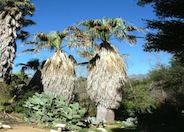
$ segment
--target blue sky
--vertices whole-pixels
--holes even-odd
[[[59,31],[63,30],[69,26],[75,25],[75,23],[88,19],[101,19],[105,17],[112,18],[120,17],[124,20],[129,22],[135,26],[144,28],[146,25],[144,19],[153,19],[155,18],[153,10],[150,6],[140,7],[136,5],[136,0],[52,0],[54,1],[48,0],[42,0],[44,1],[36,0],[32,0],[36,7],[36,10],[34,15],[31,19],[35,21],[38,24],[28,27],[24,29],[28,31],[32,34],[39,32],[44,32],[49,33],[52,31]],[[150,53],[144,52],[142,46],[145,42],[145,39],[138,39],[137,44],[131,47],[127,42],[119,42],[115,40],[111,42],[119,49],[119,53],[128,54],[130,55],[130,58],[126,58],[125,61],[127,65],[128,75],[137,74],[145,74],[149,72],[153,67],[154,69],[155,63],[159,61],[164,64],[167,64],[171,56],[171,55],[162,52],[158,54],[159,53]],[[53,53],[49,51],[43,51],[39,54],[35,55],[33,53],[25,54],[18,54],[23,50],[29,47],[25,46],[22,46],[21,42],[17,41],[18,48],[17,51],[17,56],[14,62],[16,66],[16,64],[21,63],[25,63],[31,59],[36,58],[43,60],[51,57]],[[75,55],[75,51],[67,51],[74,55],[78,62],[83,61],[82,59]],[[79,74],[85,75],[84,69],[80,67],[78,71]],[[20,71],[20,67],[14,67],[14,72]],[[147,33],[141,33],[137,36],[143,36]]]

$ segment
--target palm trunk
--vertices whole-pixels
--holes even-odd
[[[102,106],[97,106],[97,116],[96,114],[97,119],[105,119],[106,120],[108,124],[114,122],[115,116],[114,110],[106,108]]]
[[[65,97],[66,104],[67,103],[68,103],[73,99],[73,95],[74,85],[76,79],[74,65],[73,61],[69,59],[67,55],[64,53],[60,51],[58,51],[53,55],[52,59],[48,59],[45,63],[43,67],[42,74],[42,81],[44,92],[47,94],[54,94],[55,96],[62,95]]]
[[[9,81],[11,76],[12,71],[13,63],[16,53],[16,45],[15,41],[17,37],[17,36],[16,32],[19,27],[20,29],[20,25],[18,22],[22,16],[22,14],[14,11],[9,12],[5,11],[4,11],[0,13],[0,49],[0,78],[6,81]]]
[[[114,119],[114,114],[113,110],[118,108],[122,99],[122,91],[124,84],[126,73],[125,65],[122,59],[113,46],[106,42],[102,42],[99,53],[91,60],[89,65],[88,66],[88,72],[89,74],[87,80],[88,82],[87,91],[90,96],[91,99],[96,102],[97,107],[98,105],[97,112],[97,118],[105,118],[108,123],[112,122]]]

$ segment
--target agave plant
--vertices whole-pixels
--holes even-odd
[[[82,56],[87,56],[89,62],[87,67],[88,71],[88,76],[87,80],[88,84],[87,87],[87,91],[91,99],[96,102],[97,108],[97,119],[103,118],[109,123],[114,121],[114,110],[118,108],[122,99],[122,92],[124,85],[125,80],[126,82],[126,67],[124,62],[119,54],[117,49],[110,43],[110,38],[115,38],[119,40],[123,40],[127,41],[131,44],[136,43],[136,36],[127,33],[136,30],[143,30],[134,26],[128,25],[128,23],[124,21],[120,18],[113,18],[111,19],[105,18],[101,20],[86,20],[79,22],[77,26],[70,27],[66,30],[70,31],[69,41],[69,45],[76,47],[85,47],[92,48],[92,51],[88,52],[90,50],[83,50],[79,52]],[[101,44],[96,43],[101,41]]]
[[[72,100],[73,96],[74,85],[76,78],[74,66],[75,64],[75,60],[72,55],[68,55],[62,50],[62,44],[67,34],[66,32],[52,32],[49,34],[44,33],[40,32],[42,33],[37,33],[35,36],[35,41],[30,41],[26,43],[29,44],[33,44],[37,47],[35,48],[26,50],[23,52],[32,51],[36,51],[36,52],[43,48],[46,48],[51,50],[55,50],[55,52],[52,57],[51,59],[47,59],[44,64],[42,70],[42,79],[43,89],[46,94],[50,94],[51,93],[55,95],[55,96],[62,95],[66,98],[65,99],[66,103],[68,103]]]
[[[12,71],[13,63],[15,57],[16,51],[16,39],[18,39],[25,40],[29,35],[29,33],[25,31],[21,30],[24,27],[30,25],[35,24],[34,22],[26,18],[27,14],[28,15],[32,16],[34,12],[35,8],[33,4],[29,1],[31,0],[0,0],[0,46],[0,79],[2,79],[9,83]]]

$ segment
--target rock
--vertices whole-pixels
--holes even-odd
[[[50,132],[59,132],[56,130],[50,129]]]
[[[67,125],[65,124],[58,124],[54,125],[58,128],[58,131],[56,132],[62,132],[63,128]]]
[[[7,129],[11,129],[11,126],[3,124],[2,123],[2,128]]]
[[[133,127],[134,126],[138,123],[137,118],[138,117],[132,118],[134,117],[130,117],[125,120],[127,121],[123,121],[123,126],[121,128]]]
[[[98,131],[106,132],[108,131],[104,128],[97,128]]]
[[[59,128],[59,127],[62,128],[63,128],[67,125],[65,124],[56,124],[55,126]]]

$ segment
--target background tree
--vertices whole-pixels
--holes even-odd
[[[153,29],[154,32],[150,32],[146,35],[146,39],[147,41],[144,45],[144,50],[147,51],[165,51],[174,55],[180,58],[184,63],[184,39],[183,41],[184,35],[184,7],[183,9],[184,1],[182,0],[138,0],[138,5],[144,6],[146,4],[151,4],[158,19],[156,20],[146,20],[147,24],[147,28]]]
[[[108,123],[113,122],[114,120],[114,109],[118,108],[122,98],[122,91],[124,84],[126,80],[126,67],[121,57],[118,53],[117,49],[109,42],[111,38],[115,38],[119,40],[127,40],[133,45],[136,41],[136,36],[126,33],[131,31],[140,30],[139,28],[129,25],[124,21],[120,18],[115,18],[109,19],[105,18],[101,20],[85,20],[78,23],[79,27],[70,27],[71,32],[69,40],[69,45],[73,46],[82,47],[80,46],[88,47],[96,49],[89,52],[80,52],[83,56],[87,56],[90,60],[87,67],[88,71],[87,86],[87,91],[91,99],[96,103],[97,107],[97,118],[102,118],[106,119]],[[98,44],[99,41],[102,44]]]
[[[172,59],[171,64],[170,66],[162,66],[160,69],[154,70],[149,73],[150,79],[151,81],[152,79],[153,84],[152,88],[155,89],[162,89],[165,93],[165,103],[167,103],[171,105],[177,105],[180,107],[182,106],[183,108],[183,100],[182,102],[184,95],[184,68],[183,63],[174,59]]]
[[[118,117],[117,118],[123,119],[121,118],[127,119],[125,118],[132,116],[134,117],[138,115],[138,114],[151,113],[154,107],[155,108],[158,106],[156,98],[152,97],[151,92],[152,85],[150,85],[152,82],[153,81],[148,78],[150,77],[140,78],[133,78],[131,76],[125,84],[123,95],[123,97],[122,104],[121,104],[123,108],[117,110],[119,111],[116,112],[120,113]],[[124,115],[123,117],[121,116]],[[127,117],[126,116],[127,114]]]
[[[42,33],[37,33],[35,36],[35,41],[31,41],[26,43],[29,44],[33,44],[38,47],[35,48],[26,50],[25,52],[28,51],[36,51],[36,53],[39,49],[46,48],[47,48],[51,50],[55,50],[55,53],[54,53],[52,58],[51,59],[47,59],[43,66],[42,73],[42,80],[43,88],[44,92],[48,94],[51,93],[55,95],[55,96],[59,95],[63,95],[65,98],[66,103],[68,103],[72,100],[73,96],[74,85],[76,78],[74,66],[75,62],[75,60],[72,55],[67,56],[65,52],[62,50],[61,50],[63,42],[68,33],[64,32],[51,32],[50,34],[46,34],[41,32]]]
[[[35,24],[34,22],[26,18],[27,15],[32,16],[34,12],[35,8],[33,4],[29,1],[31,0],[0,0],[0,46],[0,79],[2,79],[8,82],[10,81],[11,74],[14,60],[16,52],[16,39],[18,39],[25,40],[29,35],[29,33],[25,31],[22,30],[22,28],[27,26],[30,25]]]

